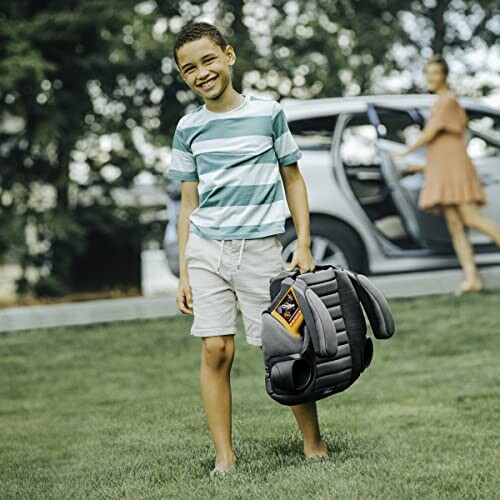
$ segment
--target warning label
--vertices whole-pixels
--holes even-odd
[[[292,289],[290,288],[279,304],[275,310],[290,326],[293,326],[296,321],[302,317],[302,313],[294,293]]]

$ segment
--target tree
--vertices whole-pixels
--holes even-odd
[[[0,111],[3,125],[0,138],[2,168],[0,182],[0,250],[8,250],[18,258],[25,272],[19,284],[20,292],[34,291],[45,294],[64,293],[79,286],[74,260],[87,252],[91,236],[112,241],[128,227],[128,238],[123,247],[133,242],[136,248],[148,229],[140,220],[139,210],[134,207],[120,207],[115,193],[131,187],[139,172],[155,169],[145,163],[134,138],[134,130],[145,123],[147,106],[142,103],[144,93],[149,91],[148,77],[141,72],[147,65],[129,44],[134,23],[140,23],[140,14],[134,11],[135,2],[127,0],[61,1],[33,1],[20,2],[8,1],[2,3],[0,30]],[[26,271],[31,267],[41,270],[42,277],[37,283],[29,282]]]

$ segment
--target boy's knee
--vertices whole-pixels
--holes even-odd
[[[203,348],[203,358],[205,363],[212,368],[220,368],[228,362],[232,360],[233,352],[232,341],[233,341],[232,337],[220,336],[215,337],[208,337],[203,339],[202,350]]]

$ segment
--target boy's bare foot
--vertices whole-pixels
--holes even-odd
[[[326,445],[323,441],[320,441],[320,442],[317,446],[313,447],[308,447],[304,446],[304,454],[307,459],[324,458],[328,457],[329,451],[328,453],[328,449]]]
[[[234,470],[236,466],[236,458],[234,453],[228,457],[216,458],[215,468],[209,473],[212,477],[216,475],[224,475]]]

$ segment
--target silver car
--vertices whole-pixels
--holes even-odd
[[[413,143],[428,116],[430,106],[435,102],[436,95],[419,94],[415,95],[386,95],[306,100],[284,99],[280,101],[286,114],[290,129],[303,153],[299,166],[307,186],[310,212],[311,250],[316,264],[333,263],[371,275],[459,267],[443,217],[430,214],[418,209],[418,198],[423,182],[423,174],[403,175],[405,163],[425,163],[425,149],[403,158],[400,164],[394,164],[389,153]],[[500,112],[473,98],[459,98],[467,113],[469,121],[466,137],[468,152],[477,169],[488,198],[488,204],[481,209],[483,213],[500,224]],[[175,224],[178,214],[180,182],[170,181],[169,219],[174,226],[166,227],[165,248],[171,271],[178,276],[178,263]],[[471,230],[478,267],[500,264],[500,251],[486,236]],[[290,262],[297,241],[290,213],[287,209],[286,231],[281,235],[284,261]]]

